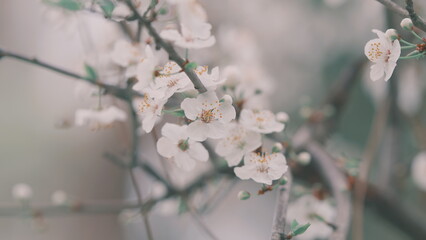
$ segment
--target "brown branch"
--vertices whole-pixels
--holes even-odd
[[[411,0],[406,0],[406,9],[408,12],[409,16],[411,19],[414,25],[415,26],[421,29],[426,32],[426,22],[418,16],[414,10],[413,1]]]

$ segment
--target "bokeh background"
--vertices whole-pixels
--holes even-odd
[[[77,83],[72,79],[10,59],[1,59],[0,67],[0,203],[6,206],[13,205],[11,190],[16,183],[28,183],[34,190],[34,203],[49,203],[51,192],[60,189],[77,199],[99,201],[118,201],[123,198],[135,200],[124,172],[105,160],[101,155],[106,151],[118,153],[126,150],[127,126],[123,125],[100,131],[91,131],[86,128],[69,126],[73,121],[75,109],[89,106],[90,100],[76,98]],[[299,110],[307,105],[315,107],[323,100],[331,84],[345,67],[363,57],[364,43],[375,36],[370,29],[385,29],[385,9],[374,0],[202,0],[217,39],[226,38],[227,29],[238,29],[252,36],[260,56],[259,61],[276,85],[270,99],[272,110],[289,112],[291,119],[286,131],[290,134],[304,122]],[[108,46],[107,37],[120,34],[114,26],[104,26],[103,18],[86,15],[78,22],[62,21],[54,17],[40,1],[30,0],[0,0],[0,47],[39,58],[74,71],[83,72],[83,62],[94,52],[87,48],[87,34],[95,45],[101,48]],[[74,215],[47,218],[42,230],[30,220],[22,218],[0,218],[0,238],[11,240],[36,239],[87,240],[144,239],[143,225],[136,219],[126,224],[114,215]],[[241,189],[255,191],[259,185],[248,181],[239,181],[216,209],[205,216],[205,222],[220,239],[244,239],[249,240],[268,239],[272,222],[275,194],[269,194],[242,202],[235,197]],[[359,81],[356,85],[337,132],[331,136],[327,146],[334,154],[359,159],[368,137],[376,103],[385,90],[385,84]],[[171,215],[158,209],[151,216],[155,239],[208,239],[187,214]],[[372,209],[367,209],[365,225],[367,239],[410,239],[388,222]],[[400,198],[426,215],[425,196],[413,185],[408,175]],[[406,130],[403,135],[402,171],[406,174],[409,164],[418,150],[410,132]],[[196,56],[199,60],[218,65],[226,62],[212,50],[199,51]],[[143,137],[144,151],[151,161],[156,161],[151,138]],[[149,192],[149,178],[139,175],[140,184]]]

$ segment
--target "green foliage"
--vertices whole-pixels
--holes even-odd
[[[100,0],[98,3],[101,8],[103,11],[106,17],[111,17],[112,15],[112,13],[115,7],[114,3],[110,0]]]
[[[56,0],[58,1],[50,0],[44,0],[45,3],[51,5],[59,7],[72,11],[77,11],[82,9],[83,7],[81,3],[79,1],[75,0]]]
[[[296,221],[298,220],[293,220],[290,227],[291,231],[290,235],[293,237],[299,235],[303,234],[309,228],[311,224],[309,223],[302,225],[301,225]]]
[[[89,80],[90,81],[96,81],[97,77],[97,74],[93,67],[92,67],[89,65],[85,64],[85,69],[86,75],[85,79]]]
[[[181,109],[176,109],[174,110],[163,110],[163,113],[173,115],[179,117],[184,117],[185,115],[183,110]]]
[[[190,62],[186,64],[185,67],[186,70],[192,70],[196,68],[198,66],[197,63],[193,62]]]

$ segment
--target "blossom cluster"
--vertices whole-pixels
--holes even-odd
[[[120,86],[126,85],[142,96],[133,98],[133,107],[140,120],[140,134],[151,133],[161,126],[161,136],[156,143],[157,153],[173,162],[177,167],[187,171],[193,170],[198,162],[208,161],[210,154],[208,149],[227,161],[229,167],[235,167],[235,174],[242,179],[252,179],[257,182],[267,184],[282,177],[287,170],[286,158],[281,151],[267,151],[263,139],[265,134],[283,131],[288,117],[283,111],[276,115],[267,108],[266,95],[272,91],[267,77],[259,66],[258,57],[254,46],[248,41],[243,49],[228,51],[237,56],[241,56],[243,51],[250,52],[252,56],[236,59],[236,64],[223,67],[216,66],[212,68],[190,61],[189,56],[191,50],[211,47],[218,41],[212,34],[212,26],[207,20],[207,15],[197,0],[167,0],[165,5],[172,16],[176,20],[164,25],[158,34],[161,39],[186,55],[184,64],[171,61],[163,49],[159,48],[148,32],[142,32],[141,41],[132,41],[127,38],[119,38],[114,41],[107,55],[108,60],[121,75],[110,83]],[[76,114],[76,125],[88,124],[97,129],[110,126],[115,122],[127,120],[127,114],[119,108],[101,101],[104,97],[102,92],[93,89],[92,94],[99,99],[96,109],[79,109]],[[111,18],[116,20],[125,19],[132,16],[132,10],[123,2],[118,2],[111,14]],[[206,90],[198,91],[194,79],[186,73],[192,70]],[[135,3],[140,15],[144,15],[148,8]],[[167,118],[168,122],[163,118],[165,114],[170,114],[175,118]],[[206,149],[206,145],[216,145]],[[228,40],[223,38],[219,41],[225,42]]]

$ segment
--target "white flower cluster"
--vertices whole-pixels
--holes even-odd
[[[262,144],[262,134],[284,131],[284,122],[288,120],[288,115],[284,113],[276,115],[267,109],[263,100],[271,88],[268,79],[259,66],[260,65],[254,44],[241,42],[242,46],[234,46],[231,55],[242,56],[243,50],[251,55],[236,60],[239,64],[226,67],[222,73],[218,67],[211,68],[191,62],[187,59],[184,65],[169,60],[163,50],[155,50],[154,41],[148,39],[148,33],[143,33],[142,41],[134,43],[126,39],[117,39],[108,55],[111,61],[122,70],[120,79],[133,79],[132,89],[144,96],[133,100],[133,105],[140,119],[143,132],[150,133],[166,113],[174,114],[183,124],[165,123],[161,130],[162,136],[157,143],[157,149],[159,154],[175,163],[177,167],[187,171],[193,170],[198,161],[208,161],[209,153],[203,144],[212,144],[211,140],[215,140],[215,152],[226,160],[229,166],[239,166],[235,168],[236,175],[242,179],[252,179],[263,184],[272,184],[273,180],[279,179],[287,170],[286,159],[281,152],[266,153]],[[173,26],[165,24],[159,34],[162,39],[178,49],[183,48],[187,54],[189,50],[209,47],[215,44],[216,39],[211,33],[212,27],[202,6],[195,0],[167,0],[167,5],[177,17],[179,23]],[[76,125],[109,125],[115,121],[126,121],[126,115],[123,111],[113,106],[103,107],[100,102],[95,110],[77,110],[76,117]],[[185,72],[189,69],[195,72],[207,91],[198,93],[192,81]],[[130,17],[132,12],[123,5],[119,5],[112,14]],[[239,164],[244,158],[244,164]],[[98,92],[97,97],[102,98]]]

